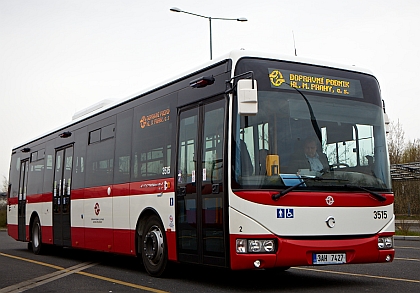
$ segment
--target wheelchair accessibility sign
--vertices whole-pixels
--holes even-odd
[[[277,209],[277,218],[294,218],[294,209]]]

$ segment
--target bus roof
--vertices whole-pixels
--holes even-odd
[[[235,50],[230,52],[227,56],[224,56],[220,59],[226,59],[228,58],[232,60],[234,65],[240,59],[245,57],[269,59],[285,61],[304,64],[315,65],[317,66],[333,68],[373,75],[373,74],[370,70],[352,65],[348,65],[337,63],[302,57],[289,55],[280,54],[272,53],[265,53],[253,51],[243,50]]]
[[[145,95],[166,86],[175,81],[180,80],[190,75],[224,61],[225,60],[232,60],[233,67],[232,70],[234,71],[236,63],[242,58],[256,58],[277,60],[318,66],[339,69],[373,75],[369,70],[351,65],[344,65],[342,64],[295,56],[271,53],[252,51],[242,49],[240,50],[234,50],[228,53],[178,75],[135,93],[119,100],[108,100],[100,101],[81,110],[75,113],[72,120],[48,132],[38,136],[14,147],[13,150],[28,144],[55,132],[59,131],[86,119],[94,116],[107,110],[123,104],[140,96]]]

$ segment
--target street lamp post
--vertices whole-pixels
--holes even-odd
[[[172,7],[170,10],[170,11],[175,12],[179,12],[188,14],[204,18],[206,18],[209,20],[210,38],[210,60],[212,60],[212,19],[221,20],[233,20],[242,22],[246,22],[248,20],[245,18],[217,18],[206,16],[201,15],[185,11],[182,10],[176,7]]]

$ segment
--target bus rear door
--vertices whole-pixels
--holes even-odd
[[[18,204],[18,240],[22,241],[26,241],[26,207],[27,185],[28,175],[29,163],[29,159],[21,160],[20,171],[19,183]]]

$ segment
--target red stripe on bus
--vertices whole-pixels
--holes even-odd
[[[28,195],[26,199],[28,204],[31,203],[52,202],[52,193],[43,193],[45,194],[40,194]]]
[[[135,195],[150,194],[174,192],[174,178],[163,178],[165,179],[160,179],[128,183],[122,184],[101,186],[71,190],[71,200],[94,198],[99,198],[113,196],[126,196]],[[27,203],[34,203],[51,202],[53,197],[52,193],[45,193],[41,194],[27,195]],[[18,204],[18,197],[8,198],[8,204],[13,205]],[[111,193],[108,196],[108,188],[110,188]]]
[[[12,198],[8,198],[8,205],[17,205],[18,203],[18,197],[14,197]]]
[[[103,186],[87,188],[84,189],[72,190],[71,199],[73,200],[91,198],[97,198],[113,196],[124,196],[137,195],[150,194],[163,193],[174,192],[174,178],[163,178],[165,179],[160,179],[128,183],[115,185]],[[108,196],[108,188],[110,188],[111,193]]]
[[[150,180],[146,181],[136,182],[130,183],[130,193],[138,195],[145,194],[165,193],[170,192],[174,192],[175,188],[174,187],[174,179],[172,178],[163,178],[165,179]]]
[[[71,200],[78,199],[84,199],[84,195],[85,189],[77,189],[75,190],[71,190],[71,197],[70,195]]]
[[[111,187],[109,186],[98,186],[100,187],[95,187],[87,188],[83,189],[83,192],[79,192],[84,197],[80,198],[82,199],[96,198],[109,197],[107,189]],[[79,193],[78,193],[74,194],[75,192],[72,191],[71,198],[72,199],[79,199],[77,196]]]
[[[128,183],[124,184],[114,185],[112,187],[112,196],[125,196],[130,195],[130,184]]]
[[[313,207],[323,207],[327,206],[342,207],[357,207],[380,206],[384,206],[392,204],[394,201],[394,196],[392,193],[388,194],[381,194],[387,198],[387,201],[380,202],[371,195],[367,193],[355,193],[333,192],[304,192],[294,191],[287,194],[277,200],[273,200],[272,196],[279,193],[279,191],[236,191],[235,194],[239,197],[254,203],[277,206],[290,206]],[[333,201],[329,200],[326,198],[332,197]]]

